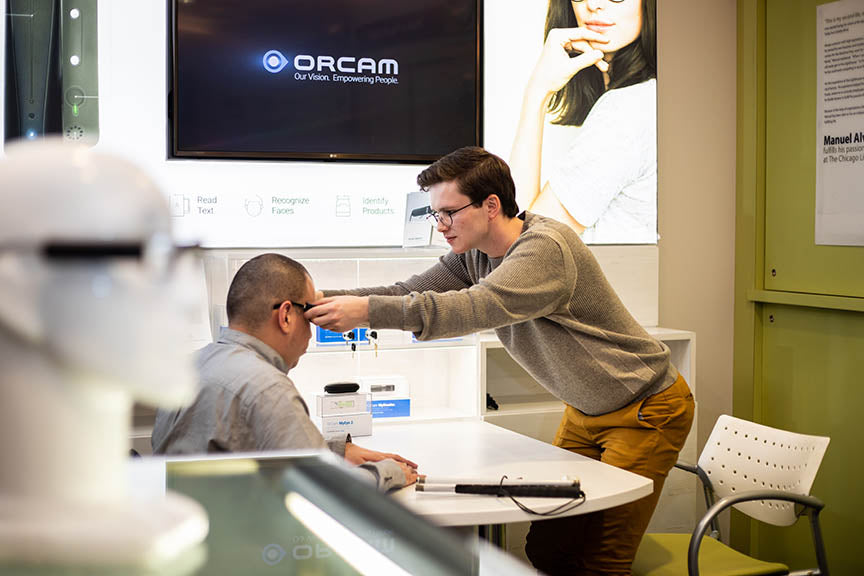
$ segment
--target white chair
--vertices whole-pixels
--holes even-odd
[[[715,539],[702,540],[710,528],[713,538],[719,537],[716,519],[721,512],[731,506],[757,520],[779,526],[792,526],[803,513],[809,516],[818,570],[804,573],[828,576],[828,569],[818,516],[825,504],[809,493],[830,439],[784,431],[722,414],[716,423],[696,466],[681,464],[675,466],[698,475],[702,481],[708,509],[692,534],[645,534],[632,569],[634,576],[653,576],[727,574],[747,575],[790,574],[788,567],[782,564],[757,560],[731,549]],[[699,567],[700,549],[702,561]]]

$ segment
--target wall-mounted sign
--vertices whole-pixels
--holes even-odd
[[[843,0],[817,6],[817,123],[815,243],[819,245],[845,245],[864,246],[864,0]]]

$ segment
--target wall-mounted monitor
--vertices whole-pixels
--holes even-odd
[[[173,55],[171,128],[171,155],[175,157],[368,160],[404,162],[429,162],[463,145],[481,145],[481,77],[480,0],[329,0],[325,3],[315,0],[173,0]]]

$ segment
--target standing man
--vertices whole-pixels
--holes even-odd
[[[303,265],[280,254],[263,254],[248,261],[237,272],[230,286],[227,299],[228,328],[223,329],[219,339],[198,351],[196,358],[199,380],[199,392],[191,406],[171,411],[158,411],[151,441],[155,454],[193,454],[215,452],[241,452],[275,450],[330,449],[361,469],[360,473],[370,477],[383,490],[399,487],[416,481],[416,464],[397,455],[380,453],[357,446],[344,434],[326,440],[310,419],[307,406],[287,374],[306,351],[311,334],[309,323],[302,313],[316,295],[312,280]]]
[[[478,147],[466,147],[445,156],[419,174],[418,186],[430,192],[433,216],[452,250],[430,269],[392,286],[329,293],[305,314],[307,319],[329,330],[346,331],[362,324],[377,329],[399,329],[413,332],[419,340],[446,339],[492,328],[512,357],[544,387],[567,404],[555,441],[556,445],[653,479],[654,494],[630,504],[591,514],[532,523],[525,550],[535,567],[549,574],[630,574],[630,565],[653,512],[667,474],[676,461],[693,421],[694,403],[689,388],[670,361],[670,349],[651,337],[626,310],[589,250],[574,231],[560,222],[526,212],[518,214],[513,180],[506,162]]]

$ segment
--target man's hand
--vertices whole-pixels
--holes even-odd
[[[397,462],[402,470],[406,480],[405,486],[409,486],[417,482],[418,476],[417,469],[413,468],[406,464],[402,462]]]
[[[317,300],[313,303],[314,307],[305,313],[305,318],[311,322],[328,330],[336,332],[345,332],[360,326],[368,326],[369,321],[368,314],[368,298],[353,296],[335,296]]]
[[[377,462],[386,459],[391,459],[397,462],[405,475],[407,485],[415,483],[418,477],[417,470],[417,464],[397,454],[389,453],[383,453],[363,448],[352,443],[347,443],[345,451],[345,460],[354,465],[359,465],[368,462]]]
[[[357,465],[367,462],[375,462],[387,459],[391,459],[409,466],[415,469],[419,466],[417,464],[397,454],[389,453],[383,453],[363,448],[353,443],[346,443],[345,458],[349,463]]]

